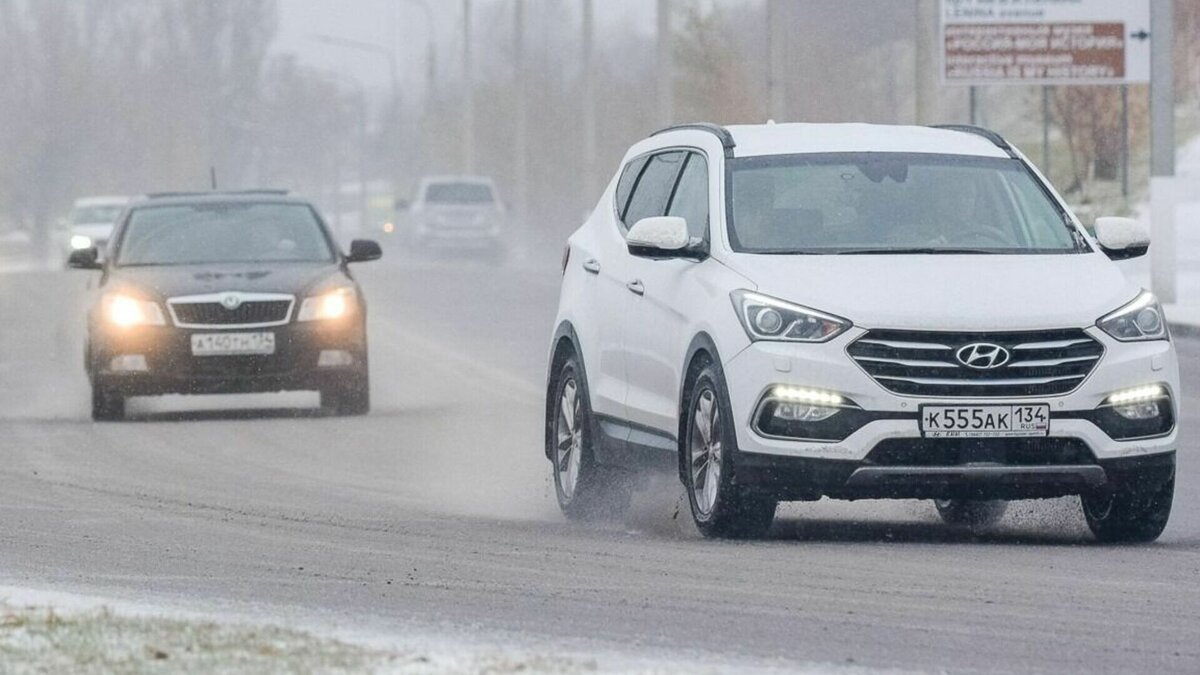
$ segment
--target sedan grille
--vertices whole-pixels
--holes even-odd
[[[1011,332],[964,332],[872,330],[848,346],[848,354],[884,388],[901,395],[929,397],[1015,397],[1061,395],[1074,390],[1092,371],[1104,352],[1103,346],[1080,329]],[[965,366],[964,361],[972,362],[976,367]],[[980,346],[976,352],[970,348]]]
[[[224,296],[196,296],[189,298],[176,298],[169,301],[168,305],[176,325],[183,327],[196,327],[233,328],[270,326],[284,324],[289,320],[294,302],[293,296],[265,296],[251,297],[239,296],[239,302],[226,304],[221,301]]]

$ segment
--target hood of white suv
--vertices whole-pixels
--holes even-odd
[[[1097,253],[1052,255],[764,255],[734,254],[724,262],[756,285],[758,292],[847,318],[859,327],[937,330],[1014,330],[1087,326],[1134,298],[1138,290],[1106,256]]]

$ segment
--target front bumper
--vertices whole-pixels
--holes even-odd
[[[342,387],[366,375],[368,366],[365,327],[361,320],[295,323],[267,328],[241,330],[232,332],[274,332],[276,348],[274,355],[193,357],[191,349],[191,336],[196,333],[219,333],[224,331],[209,329],[187,329],[170,326],[123,329],[94,325],[90,332],[87,365],[89,375],[94,382],[127,396],[173,394],[256,393],[301,390],[319,390]],[[115,369],[114,359],[126,356],[144,356],[145,370]],[[342,359],[326,359],[326,365],[321,364],[321,352],[338,352]]]
[[[924,398],[895,394],[877,383],[846,354],[846,347],[865,332],[857,328],[824,345],[755,342],[723,364],[737,430],[739,483],[766,486],[804,498],[820,494],[847,496],[937,496],[951,493],[992,494],[1013,498],[1079,493],[1098,488],[1107,482],[1105,466],[1127,459],[1172,456],[1177,444],[1178,424],[1158,436],[1117,441],[1098,424],[1097,410],[1112,392],[1147,384],[1163,384],[1169,395],[1168,410],[1177,421],[1178,375],[1174,349],[1170,342],[1120,343],[1095,328],[1086,331],[1105,346],[1105,354],[1090,375],[1072,392],[1055,396],[1012,398]],[[841,440],[827,441],[769,437],[755,430],[754,419],[765,390],[778,384],[837,393],[859,405],[858,418]],[[1049,436],[1030,439],[922,439],[918,417],[921,405],[999,404],[1048,403],[1051,411]]]
[[[415,234],[417,242],[422,246],[433,247],[453,247],[460,248],[465,247],[488,248],[497,246],[501,240],[501,228],[496,225],[468,226],[452,226],[420,225],[416,230]]]

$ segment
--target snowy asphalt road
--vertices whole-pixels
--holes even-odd
[[[692,532],[670,481],[641,496],[627,524],[596,528],[568,525],[557,514],[539,437],[544,353],[556,298],[556,276],[456,264],[425,269],[400,268],[385,261],[361,272],[371,306],[374,413],[360,420],[257,410],[182,414],[177,400],[133,406],[138,419],[122,424],[92,424],[87,417],[87,389],[81,366],[83,273],[23,273],[0,278],[0,584],[79,591],[138,601],[303,617],[383,633],[424,629],[589,649],[689,654],[788,666],[817,662],[911,669],[996,672],[1199,671],[1200,667],[1200,470],[1195,433],[1184,433],[1174,517],[1160,542],[1151,546],[1108,547],[1091,544],[1074,499],[1018,507],[996,533],[979,539],[947,531],[924,502],[824,503],[787,507],[768,542],[711,542]],[[1200,342],[1182,341],[1185,425],[1198,417]],[[277,403],[281,397],[259,397],[247,405]],[[200,401],[211,409],[228,401]]]

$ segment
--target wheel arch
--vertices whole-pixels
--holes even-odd
[[[687,404],[691,388],[701,370],[707,365],[713,366],[722,382],[725,381],[720,354],[714,339],[706,332],[700,332],[692,340],[686,352],[682,372],[683,376],[680,387],[678,425],[678,467],[680,480],[686,484],[687,465],[684,456],[683,447],[686,442]]]
[[[553,425],[553,407],[556,403],[555,399],[556,379],[558,371],[564,361],[573,355],[579,365],[579,375],[585,391],[590,395],[585,364],[584,364],[582,347],[573,325],[570,321],[564,320],[557,327],[553,336],[546,381],[544,419],[544,451],[547,459],[553,459],[554,432]],[[593,428],[593,438],[597,437]]]

